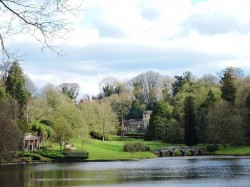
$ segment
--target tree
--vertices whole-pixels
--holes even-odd
[[[246,99],[245,104],[246,113],[245,117],[246,121],[246,136],[249,137],[250,137],[250,91]]]
[[[21,141],[21,132],[18,127],[13,121],[6,119],[0,119],[0,163],[2,159],[1,158],[7,159],[10,163],[11,160],[12,162],[11,151],[15,151],[19,150],[19,148]]]
[[[235,80],[234,76],[233,75],[233,71],[232,73],[231,69],[224,70],[223,78],[222,76],[220,80],[221,86],[221,98],[225,100],[234,105],[235,104],[236,94],[236,88],[234,80]]]
[[[0,120],[8,120],[6,119],[10,120],[17,121],[17,116],[18,110],[16,102],[14,99],[3,99],[1,100],[0,101]]]
[[[157,100],[158,97],[162,95],[161,92],[161,87],[162,77],[159,73],[151,71],[148,71],[148,72],[140,74],[128,82],[133,86],[133,88],[134,96],[139,99],[143,99],[143,103],[147,106],[147,109],[151,109],[153,106],[153,105]]]
[[[19,108],[19,115],[20,119],[24,117],[24,113],[25,105],[27,104],[29,96],[30,95],[25,86],[25,81],[22,70],[17,62],[13,62],[13,63],[8,73],[8,75],[7,79],[5,83],[6,91],[11,97],[17,100]]]
[[[141,103],[144,103],[143,87],[143,85],[142,80],[138,80],[138,81],[133,82],[133,94],[135,98],[135,100],[138,100],[140,104]]]
[[[179,122],[174,119],[171,119],[169,123],[167,125],[166,135],[164,139],[165,142],[170,143],[181,144],[183,143],[184,131],[183,127],[182,126]]]
[[[70,23],[67,19],[67,12],[75,15],[79,12],[80,4],[72,4],[72,1],[68,0],[55,0],[39,1],[17,0],[14,1],[10,0],[0,0],[1,27],[0,28],[0,43],[2,55],[13,58],[15,57],[15,53],[9,51],[6,46],[6,43],[8,39],[20,34],[28,34],[34,37],[38,41],[42,43],[43,47],[47,47],[53,51],[58,53],[59,52],[53,44],[55,40],[61,38],[70,30],[69,23]]]
[[[138,100],[134,100],[132,103],[132,105],[127,116],[127,119],[142,119],[143,117],[143,113],[145,110],[146,109],[145,105],[141,105]]]
[[[187,96],[185,99],[184,106],[184,141],[186,145],[191,146],[195,145],[197,143],[197,139],[196,128],[195,129],[196,124],[195,107],[193,99],[191,96]]]
[[[242,126],[243,122],[241,115],[237,113],[237,112],[233,106],[229,103],[222,100],[221,102],[217,102],[217,103],[213,109],[209,112],[209,116],[208,134],[210,141],[221,143],[225,148],[227,143],[236,144],[241,144],[243,141],[244,135]]]
[[[58,86],[58,87],[60,91],[61,92],[69,97],[72,101],[76,101],[76,99],[79,94],[80,86],[76,83],[63,83]]]
[[[171,100],[171,90],[173,82],[173,79],[167,76],[166,76],[162,78],[162,83],[161,85],[162,89],[161,87],[162,93],[162,99],[166,102],[170,102]]]
[[[37,122],[47,119],[48,117],[52,112],[53,111],[51,107],[49,107],[49,106],[46,99],[45,99],[41,96],[37,97],[35,97],[31,99],[30,103],[29,116],[30,121]]]
[[[172,92],[173,96],[174,96],[183,89],[184,84],[187,83],[191,84],[192,80],[192,73],[187,71],[188,72],[184,72],[183,75],[184,76],[179,76],[175,75],[174,78],[176,79],[174,83],[172,85]]]
[[[99,84],[102,91],[102,96],[104,97],[108,97],[112,95],[113,94],[119,94],[117,95],[124,93],[125,89],[125,87],[124,83],[118,80],[117,78],[113,77],[105,77]]]
[[[111,106],[114,112],[115,112],[119,119],[120,123],[121,132],[121,136],[125,135],[124,134],[123,127],[124,129],[124,120],[128,113],[131,107],[131,95],[129,94],[121,94],[119,95],[115,94],[108,98],[107,98],[111,104]]]
[[[166,133],[167,128],[167,124],[171,118],[171,114],[168,108],[168,105],[163,101],[159,101],[154,104],[147,131],[145,135],[145,139],[148,140],[164,140],[167,132]]]
[[[90,100],[85,100],[80,104],[80,108],[84,117],[86,123],[89,129],[91,135],[99,139],[106,140],[110,138],[110,136],[114,135],[117,133],[118,119],[116,114],[113,110],[112,108],[109,100],[103,100],[100,102],[95,101],[97,100],[88,101]]]
[[[51,138],[53,134],[53,129],[49,126],[46,125],[42,123],[37,122],[33,122],[29,124],[30,130],[30,131],[34,133],[41,138],[41,141],[47,141],[49,137],[50,138]]]

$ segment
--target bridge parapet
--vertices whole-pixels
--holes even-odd
[[[170,156],[174,156],[175,155],[175,151],[178,150],[181,152],[182,156],[186,156],[187,152],[190,151],[192,156],[194,156],[198,154],[198,155],[202,155],[205,154],[206,150],[205,148],[189,147],[179,146],[173,147],[175,146],[169,146],[171,147],[167,147],[156,149],[152,151],[153,153],[158,155],[162,157],[166,156],[167,151],[168,152]]]

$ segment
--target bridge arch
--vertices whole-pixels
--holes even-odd
[[[190,152],[191,154],[191,156],[195,156],[196,154],[196,149],[188,149],[187,148],[186,153]]]

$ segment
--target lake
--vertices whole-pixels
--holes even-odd
[[[156,187],[161,186],[178,186],[185,187],[208,186],[217,187],[226,186],[239,187],[250,186],[250,157],[224,157],[202,156],[197,156],[195,157],[170,157],[133,161],[103,162],[66,163],[26,164],[28,165],[8,165],[0,166],[0,186],[2,187],[6,186],[11,187],[19,186],[30,187],[47,187],[66,186],[73,187],[82,186],[111,186],[120,187],[139,186],[147,187],[152,186]]]

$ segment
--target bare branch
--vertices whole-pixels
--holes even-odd
[[[58,39],[64,39],[66,33],[70,32],[70,23],[66,17],[68,14],[77,15],[81,11],[80,9],[82,2],[76,5],[72,4],[71,0],[45,0],[47,1],[35,0],[32,1],[28,0],[0,0],[0,17],[1,15],[0,24],[0,49],[3,57],[14,58],[14,55],[6,48],[6,44],[8,39],[13,39],[15,35],[22,34],[31,34],[36,40],[42,44],[42,49],[47,48],[56,53],[56,54],[60,54],[60,52],[54,43]]]

